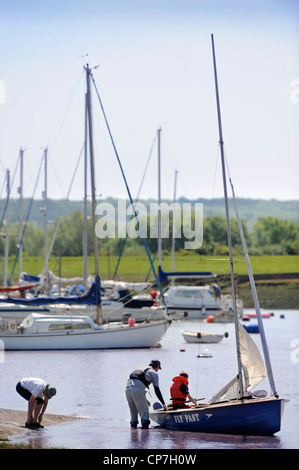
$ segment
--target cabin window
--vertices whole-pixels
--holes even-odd
[[[81,329],[86,329],[90,328],[90,325],[87,323],[71,324],[73,323],[65,323],[61,324],[51,324],[49,327],[49,331],[55,331],[60,330],[58,331]]]
[[[181,296],[188,298],[192,297],[194,296],[194,292],[192,291],[177,291],[176,293],[175,291],[175,296],[178,297],[183,297]]]

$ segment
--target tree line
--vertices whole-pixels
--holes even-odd
[[[242,222],[245,238],[250,255],[299,255],[299,223],[270,216],[258,219],[254,225],[253,230],[249,231],[244,220]],[[61,221],[55,240],[51,254],[53,256],[83,256],[83,238],[84,216],[81,211],[75,210]],[[205,217],[203,221],[203,242],[200,248],[195,250],[198,254],[209,255],[228,254],[226,222],[224,217],[217,215]],[[33,222],[28,222],[23,230],[23,240],[22,244],[23,252],[31,256],[42,256],[45,252],[45,238],[44,229]],[[118,237],[116,231],[116,237],[99,239],[99,252],[118,256],[124,245],[124,239]],[[141,237],[134,238],[125,239],[124,255],[130,255],[145,254]],[[10,225],[9,234],[9,255],[17,255],[19,247],[19,223]],[[230,220],[234,253],[242,253],[242,246],[236,219]],[[172,220],[170,216],[169,225],[169,237],[162,240],[162,251],[170,252],[172,248]],[[90,218],[88,221],[88,255],[93,254],[93,236]],[[150,251],[154,255],[157,251],[157,238],[152,238],[148,235],[146,240]],[[184,250],[184,243],[189,240],[184,237],[182,229],[182,238],[175,238],[175,251]],[[50,244],[56,229],[58,218],[48,227],[48,239]],[[4,230],[2,225],[0,241],[0,256],[4,256],[5,249]]]

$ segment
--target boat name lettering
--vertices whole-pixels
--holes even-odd
[[[196,422],[200,421],[199,414],[197,413],[191,413],[193,414],[179,415],[174,415],[174,420],[176,423],[191,422]]]

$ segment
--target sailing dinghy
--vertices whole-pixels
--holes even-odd
[[[254,388],[266,377],[265,366],[258,348],[239,321],[237,313],[231,236],[230,229],[226,177],[224,153],[216,63],[213,34],[212,38],[212,48],[218,120],[224,194],[228,239],[232,292],[234,304],[236,348],[238,369],[236,376],[219,390],[208,403],[188,408],[173,410],[171,404],[167,412],[157,409],[150,413],[151,420],[167,429],[213,433],[252,435],[272,435],[280,431],[284,405],[286,400],[280,398],[276,390],[268,348],[264,331],[262,318],[244,235],[238,211],[233,188],[232,188],[235,210],[253,296],[263,351],[272,396],[267,397],[263,391],[254,392]]]

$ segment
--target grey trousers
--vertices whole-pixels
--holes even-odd
[[[140,416],[142,427],[146,427],[150,424],[149,415],[149,410],[145,390],[132,386],[127,387],[125,392],[127,401],[129,406],[131,419],[130,423],[133,427],[137,426],[138,420],[138,415]]]

